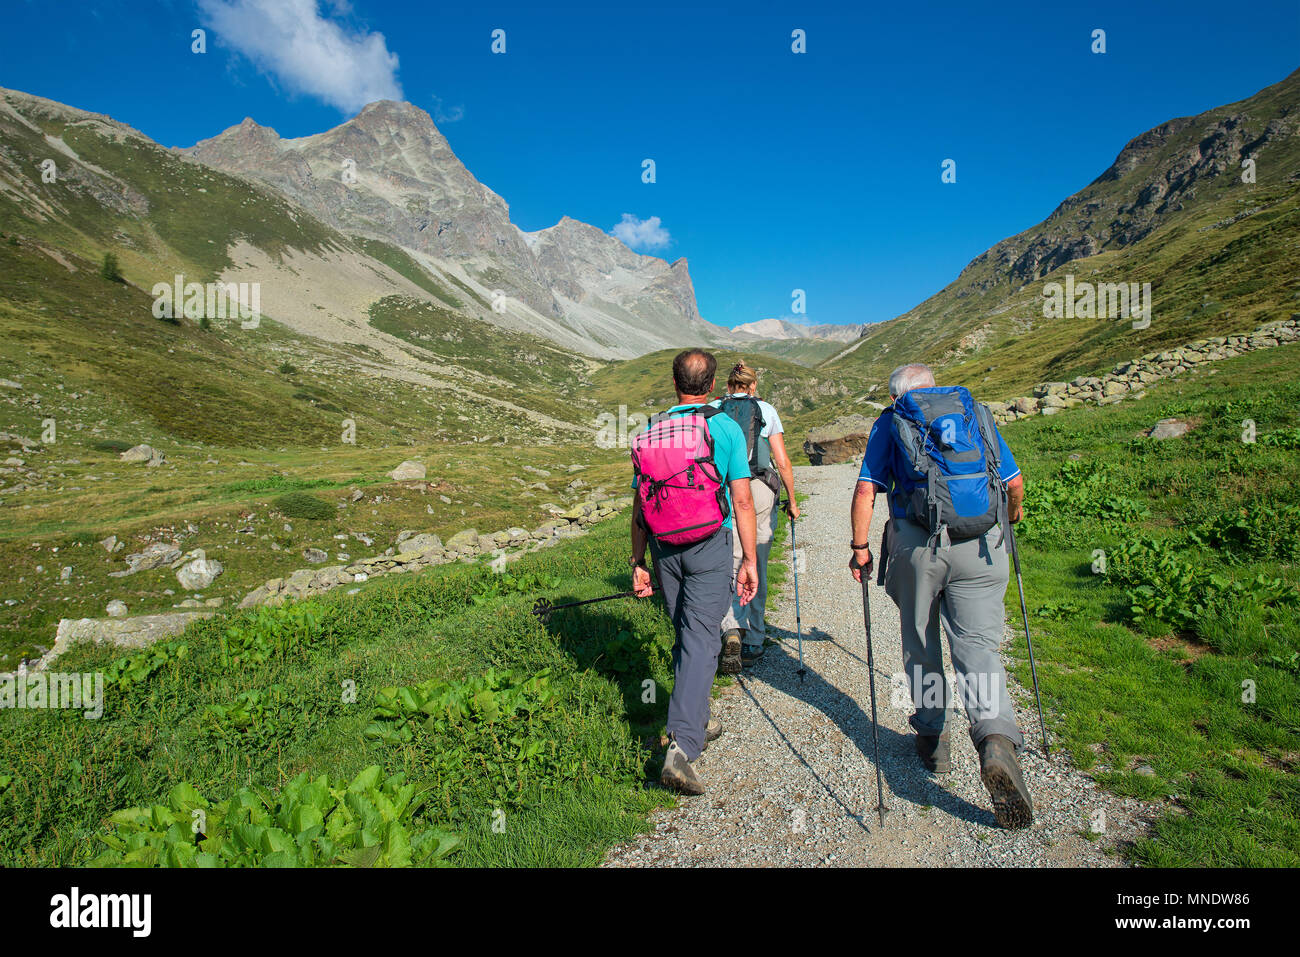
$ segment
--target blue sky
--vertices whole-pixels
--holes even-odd
[[[1182,2],[934,4],[676,3],[629,5],[558,3],[442,4],[425,0],[104,0],[92,3],[8,0],[0,40],[0,84],[113,116],[166,145],[188,146],[250,116],[290,137],[336,126],[369,99],[399,96],[429,111],[469,170],[508,201],[514,221],[525,230],[544,228],[566,215],[612,230],[626,215],[660,224],[639,234],[668,244],[641,250],[670,259],[688,256],[702,315],[725,326],[790,313],[792,289],[806,290],[806,322],[883,321],[907,310],[949,283],[969,260],[998,241],[1044,219],[1064,198],[1099,175],[1128,140],[1163,121],[1245,98],[1300,67],[1300,2],[1289,0],[1237,4]],[[191,30],[208,29],[208,53],[191,54]],[[506,53],[491,53],[492,30],[505,29]],[[1091,53],[1093,29],[1106,31],[1106,53]],[[657,183],[641,182],[645,158],[656,160]],[[956,183],[941,183],[943,160],[956,161]],[[805,30],[807,53],[791,52],[794,29]]]

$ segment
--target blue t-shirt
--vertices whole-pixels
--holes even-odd
[[[727,517],[722,526],[728,528],[733,528],[730,481],[751,478],[748,459],[746,439],[738,424],[726,414],[715,414],[706,419],[714,447],[713,455],[727,499]],[[695,405],[677,405],[668,410],[667,414],[703,407]],[[635,476],[631,487],[636,490],[637,484]]]
[[[906,497],[918,486],[924,484],[925,479],[911,467],[904,452],[894,439],[892,427],[893,407],[881,411],[870,432],[859,476],[859,481],[871,481],[882,490],[888,492],[893,516],[900,519],[906,517]],[[1004,482],[1009,482],[1021,473],[1007,444],[994,425],[1000,452],[1000,475]]]

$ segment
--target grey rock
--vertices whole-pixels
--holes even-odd
[[[1147,434],[1149,438],[1160,440],[1181,437],[1191,430],[1192,426],[1187,422],[1174,418],[1160,419]]]
[[[449,538],[446,544],[446,550],[450,552],[469,551],[476,551],[479,545],[479,537],[477,531],[471,528],[458,532]]]
[[[851,414],[838,418],[826,426],[808,431],[803,447],[812,465],[827,465],[850,461],[861,456],[865,450],[867,439],[875,420],[861,415]]]
[[[423,480],[426,476],[426,469],[423,464],[408,460],[386,474],[395,481],[404,481]]]
[[[172,544],[157,542],[148,546],[141,552],[128,555],[124,558],[128,565],[128,570],[124,572],[112,573],[119,577],[172,564],[181,557],[181,550]]]
[[[210,586],[215,578],[219,576],[224,570],[222,563],[213,559],[200,558],[183,565],[176,573],[177,580],[185,590],[199,590]]]

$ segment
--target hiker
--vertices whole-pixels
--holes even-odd
[[[949,691],[943,669],[940,620],[947,632],[959,693],[970,721],[970,734],[980,758],[982,779],[991,796],[997,821],[1004,827],[1022,827],[1032,822],[1032,803],[1016,758],[1023,741],[1008,693],[999,649],[1004,633],[1004,595],[1009,579],[1007,548],[1002,529],[1021,520],[1024,480],[989,411],[961,387],[937,388],[931,369],[914,363],[894,369],[888,384],[893,404],[882,412],[871,429],[852,503],[852,572],[856,581],[872,570],[868,536],[876,494],[885,490],[890,509],[882,547],[885,589],[900,611],[904,665],[915,711],[910,719],[918,757],[929,771],[941,773],[951,769],[946,723]]]
[[[783,485],[786,493],[785,511],[793,522],[801,514],[795,501],[792,465],[785,448],[782,423],[775,407],[757,397],[757,372],[742,360],[734,366],[728,378],[726,396],[711,403],[737,422],[746,439],[757,530],[757,589],[753,599],[745,606],[735,596],[722,623],[722,656],[719,669],[723,674],[735,674],[758,660],[763,655],[766,636],[764,619],[767,589],[767,565],[778,514],[776,507]],[[742,557],[741,543],[737,537],[733,543],[733,574],[737,573]]]
[[[707,404],[715,385],[716,357],[695,348],[676,355],[672,366],[677,405],[652,417],[648,427],[631,441],[635,493],[632,531],[633,588],[639,598],[653,595],[654,585],[644,562],[648,543],[654,557],[654,569],[677,635],[673,650],[674,686],[669,702],[666,728],[669,744],[661,774],[662,784],[689,794],[702,794],[705,786],[693,765],[708,743],[722,732],[720,720],[710,718],[710,697],[718,662],[718,634],[734,588],[743,606],[753,598],[757,585],[755,549],[756,529],[745,438],[733,420]],[[742,559],[733,576],[733,537],[739,537]]]

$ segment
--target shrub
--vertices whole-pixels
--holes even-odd
[[[305,492],[290,492],[275,499],[274,504],[277,509],[287,517],[292,518],[323,521],[335,517],[336,511],[329,503]]]
[[[111,281],[118,282],[122,282],[117,256],[111,252],[106,252],[101,263],[100,272],[101,277]]]

